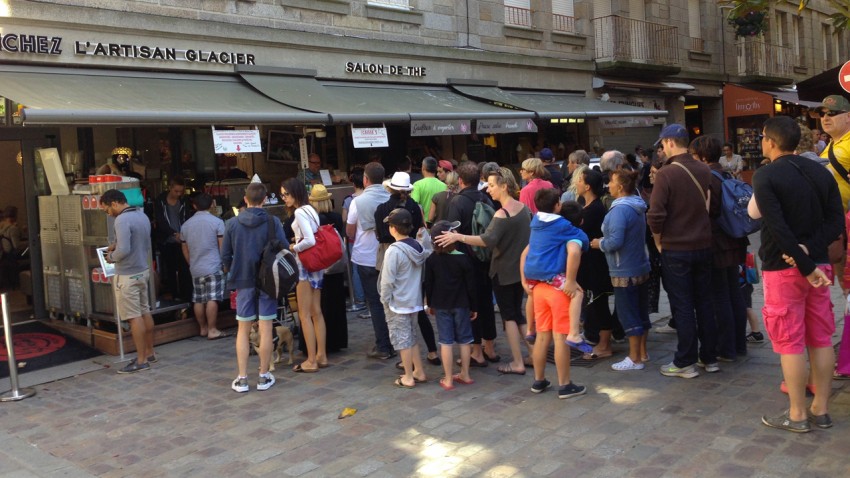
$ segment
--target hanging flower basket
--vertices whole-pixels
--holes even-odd
[[[728,23],[734,27],[736,37],[752,37],[762,35],[768,28],[767,13],[763,11],[749,11],[737,17],[729,18]]]

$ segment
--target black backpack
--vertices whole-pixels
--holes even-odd
[[[295,255],[285,247],[285,243],[276,239],[273,218],[268,216],[268,238],[262,252],[260,260],[257,266],[257,272],[255,284],[257,290],[265,292],[269,297],[278,301],[284,299],[297,283],[299,274]]]

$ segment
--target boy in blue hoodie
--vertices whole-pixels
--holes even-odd
[[[392,211],[383,221],[389,225],[390,233],[396,241],[389,246],[385,254],[380,276],[380,298],[384,308],[390,341],[394,349],[399,352],[405,373],[394,382],[395,386],[402,388],[413,388],[416,382],[424,382],[426,378],[422,364],[422,359],[418,344],[418,312],[424,309],[422,288],[424,265],[431,251],[416,240],[409,237],[412,226],[412,215],[405,209],[399,208]]]
[[[558,192],[553,189],[541,189],[535,195],[535,205],[538,210],[531,223],[531,234],[528,245],[521,258],[522,283],[528,291],[533,287],[533,301],[537,334],[533,352],[533,359],[535,379],[531,389],[532,393],[542,393],[552,384],[545,377],[546,357],[550,341],[555,335],[555,363],[558,376],[559,388],[558,397],[564,399],[586,394],[586,386],[573,384],[570,378],[570,354],[567,341],[581,342],[578,325],[582,292],[576,281],[576,276],[582,252],[588,248],[587,235],[558,214],[561,208]]]

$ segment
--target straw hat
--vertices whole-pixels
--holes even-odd
[[[316,202],[330,200],[332,196],[327,190],[325,186],[320,184],[313,185],[308,199],[312,202],[314,201]]]

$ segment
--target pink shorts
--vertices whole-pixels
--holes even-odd
[[[546,332],[551,331],[557,334],[569,335],[570,329],[570,322],[569,309],[571,300],[569,296],[545,282],[540,282],[534,287],[532,297],[534,306],[535,326],[536,330],[540,332]]]
[[[773,345],[774,352],[781,354],[804,354],[806,347],[816,348],[832,347],[832,336],[835,331],[835,320],[833,312],[833,305],[830,298],[830,287],[813,288],[796,267],[779,271],[763,271],[764,305],[762,311],[766,330]],[[831,277],[833,269],[828,265],[817,266]]]

